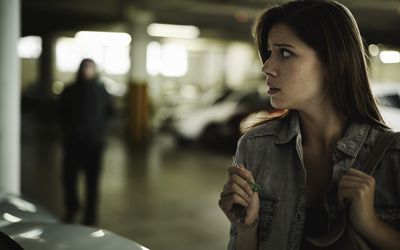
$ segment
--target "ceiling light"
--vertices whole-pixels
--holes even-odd
[[[189,25],[176,25],[168,24],[152,23],[147,27],[147,31],[150,36],[159,37],[179,38],[192,39],[199,37],[200,31],[198,27]]]
[[[23,37],[19,39],[18,46],[18,53],[20,58],[35,58],[33,59],[39,58],[42,52],[42,39],[38,36],[26,36],[28,37]]]
[[[400,63],[400,52],[396,51],[383,51],[381,52],[380,53],[380,60],[384,63],[388,64],[393,63]]]
[[[80,31],[76,33],[75,38],[78,42],[82,43],[91,44],[97,44],[105,46],[127,46],[129,45],[131,41],[131,37],[129,34],[120,32],[108,32],[88,31]]]

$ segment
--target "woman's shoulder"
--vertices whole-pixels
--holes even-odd
[[[242,135],[242,140],[248,140],[256,137],[260,137],[277,136],[281,130],[282,126],[286,121],[289,118],[285,117],[280,117],[282,118],[277,118],[272,120],[263,122],[263,123],[249,129]]]
[[[370,135],[367,142],[368,144],[375,145],[380,136],[382,136],[383,133],[389,133],[392,138],[392,143],[390,147],[390,149],[395,150],[399,150],[400,152],[400,132],[394,131],[390,129],[384,129],[377,126],[372,126],[371,128]]]

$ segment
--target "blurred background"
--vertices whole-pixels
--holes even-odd
[[[20,195],[41,205],[58,218],[63,214],[62,188],[61,184],[62,138],[57,110],[58,100],[65,87],[74,81],[80,61],[84,58],[91,58],[97,63],[102,82],[115,101],[116,113],[109,125],[100,185],[99,226],[140,243],[151,249],[224,249],[227,243],[229,224],[216,204],[226,178],[226,170],[231,164],[241,126],[265,110],[267,100],[265,82],[257,52],[251,41],[251,26],[257,14],[267,7],[282,1],[258,0],[60,0],[20,0],[20,37],[17,42],[19,71],[20,125],[20,175]],[[370,74],[375,95],[380,99],[380,108],[387,123],[396,130],[400,130],[400,0],[344,0],[340,1],[350,8],[359,24],[370,59]],[[84,194],[84,187],[80,178],[80,193]],[[8,34],[3,27],[2,38]]]

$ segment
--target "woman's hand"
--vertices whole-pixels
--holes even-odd
[[[220,196],[219,205],[220,207],[232,224],[236,225],[240,229],[245,229],[252,226],[258,221],[259,201],[258,192],[253,192],[248,182],[249,181],[254,181],[251,173],[242,166],[241,165],[238,167],[230,167],[228,170],[229,176],[228,180],[224,186],[223,190]],[[236,217],[231,211],[233,204],[238,204],[243,206],[246,208],[247,214],[244,221],[239,221]]]
[[[363,235],[369,235],[374,229],[374,225],[377,223],[378,219],[375,214],[374,207],[375,179],[371,176],[359,170],[350,167],[350,170],[343,176],[341,178],[338,185],[338,197],[339,201],[343,206],[345,200],[350,200],[349,217],[354,228]]]

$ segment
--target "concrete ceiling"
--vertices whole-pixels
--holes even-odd
[[[253,19],[260,11],[273,4],[286,1],[259,0],[127,0],[21,0],[22,10],[22,35],[43,35],[60,31],[68,31],[81,30],[96,25],[104,25],[112,23],[122,23],[131,18],[126,13],[126,9],[133,8],[152,13],[155,22],[197,25],[201,30],[201,36],[231,39],[250,40],[250,29]],[[355,16],[359,24],[362,34],[368,43],[381,43],[391,46],[400,47],[400,0],[342,0],[341,2],[348,6]]]

